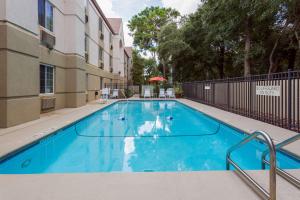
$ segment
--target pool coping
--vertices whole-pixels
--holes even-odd
[[[114,200],[118,199],[127,200],[151,200],[155,199],[168,200],[181,200],[185,199],[192,200],[206,199],[215,200],[255,200],[253,199],[261,200],[260,196],[256,193],[233,171],[200,171],[198,172],[160,172],[148,173],[101,173],[79,174],[47,174],[25,175],[1,175],[0,184],[0,198],[8,200],[83,200],[81,199],[96,200],[102,199],[109,200]],[[277,199],[294,200],[300,198],[300,190],[291,185],[280,177],[277,178]],[[246,171],[260,183],[264,188],[268,188],[267,180],[268,178],[268,171]],[[288,171],[296,176],[300,176],[300,171]]]

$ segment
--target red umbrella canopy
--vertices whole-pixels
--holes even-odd
[[[163,77],[156,76],[158,77],[154,77],[150,78],[149,82],[150,80],[150,82],[161,81],[165,81],[167,80]]]

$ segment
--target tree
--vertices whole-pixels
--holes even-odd
[[[240,37],[244,43],[244,76],[247,76],[251,74],[251,50],[253,38],[253,34],[255,34],[261,30],[261,28],[268,28],[268,27],[274,18],[278,9],[280,2],[279,0],[270,0],[266,1],[256,0],[242,0],[244,1],[236,0],[207,0],[206,5],[211,4],[215,6],[215,10],[219,16],[222,16],[215,19],[222,28],[220,28],[224,30],[231,35],[234,36]]]
[[[191,52],[192,50],[188,44],[184,41],[181,30],[178,28],[177,23],[173,22],[166,25],[162,28],[158,38],[159,38],[159,42],[158,51],[160,59],[162,62],[163,71],[163,75],[167,78],[166,73],[170,71],[170,69],[166,69],[166,66],[173,65],[176,67],[178,64],[177,62],[180,58],[182,56],[187,52]]]
[[[143,84],[145,80],[144,79],[144,59],[140,56],[136,50],[133,50],[132,57],[133,64],[132,69],[132,75],[133,83],[138,85]]]
[[[129,28],[132,33],[134,40],[133,44],[142,52],[146,54],[149,52],[151,53],[153,59],[156,59],[157,55],[158,35],[162,27],[168,23],[176,21],[180,14],[179,12],[173,9],[169,8],[152,7],[148,7],[136,15],[132,17],[132,18],[129,22]]]
[[[181,20],[171,20],[156,30],[157,37],[155,36],[154,48],[149,48],[160,58],[159,69],[165,74],[169,74],[169,69],[164,67],[171,64],[175,70],[174,77],[176,81],[187,81],[222,78],[226,77],[247,76],[254,74],[270,73],[284,71],[288,69],[295,69],[300,67],[300,42],[299,38],[300,32],[300,0],[225,0],[203,0],[203,4],[199,6],[196,12],[188,16],[180,18]],[[160,73],[155,69],[149,67],[154,73]],[[146,40],[139,40],[142,44],[147,44]],[[147,48],[141,47],[141,49],[147,50]]]
[[[269,73],[276,72],[279,64],[286,56],[288,61],[288,69],[294,69],[296,60],[297,53],[300,48],[299,31],[300,33],[300,1],[288,0],[284,0],[280,3],[276,18],[276,22],[273,27],[273,34],[275,38],[276,38],[271,52],[269,58],[270,65],[269,66]],[[275,60],[275,55],[277,55]],[[282,56],[277,56],[280,55]]]

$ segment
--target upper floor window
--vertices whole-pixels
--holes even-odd
[[[103,22],[101,18],[99,18],[99,31],[102,32],[103,32]]]
[[[52,32],[53,32],[53,5],[47,0],[38,0],[38,10],[39,24],[43,27]]]
[[[99,60],[101,60],[102,62],[103,58],[103,48],[101,47],[99,47]]]
[[[110,31],[110,34],[109,39],[110,43],[112,43],[112,33]]]
[[[86,54],[88,51],[89,45],[88,47],[88,42],[89,40],[87,35],[85,35],[84,46]]]
[[[84,4],[85,12],[87,10],[88,2],[88,0],[84,0]]]
[[[113,65],[113,57],[111,55],[109,61],[109,66],[112,67]]]
[[[40,65],[40,93],[43,94],[53,94],[54,92],[54,67],[49,65]]]

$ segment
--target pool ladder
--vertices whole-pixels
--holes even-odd
[[[279,149],[298,140],[300,138],[300,134],[290,138],[276,145],[275,145],[270,136],[266,133],[262,131],[255,131],[247,137],[235,145],[230,148],[227,152],[226,157],[226,169],[229,170],[231,165],[236,169],[238,173],[244,177],[252,186],[254,190],[258,192],[266,199],[272,200],[276,200],[276,173],[284,178],[289,182],[299,188],[299,180],[295,177],[281,169],[276,167],[276,149]],[[260,185],[246,172],[240,168],[238,164],[234,162],[231,158],[231,153],[246,144],[255,139],[259,137],[263,137],[266,142],[268,148],[262,155],[262,169],[265,169],[266,164],[270,165],[269,174],[269,192],[267,191]],[[266,161],[266,155],[270,153],[270,161]]]
[[[300,189],[300,180],[295,177],[292,175],[288,173],[282,169],[278,167],[277,166],[276,171],[278,174],[279,175],[285,179],[299,189]],[[276,145],[275,148],[278,150],[285,146],[294,142],[300,139],[300,134],[298,134]],[[270,165],[269,161],[266,160],[266,157],[269,152],[268,150],[265,150],[262,155],[262,169],[266,169],[266,164],[269,165]]]

